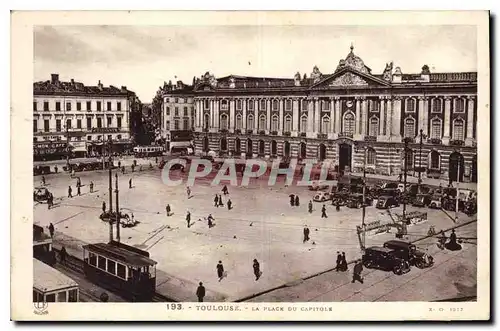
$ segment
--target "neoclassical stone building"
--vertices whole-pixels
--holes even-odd
[[[340,169],[358,171],[362,169],[365,154],[367,171],[375,173],[395,175],[401,172],[404,158],[403,138],[410,138],[408,161],[410,173],[418,167],[425,168],[429,176],[455,179],[459,170],[461,180],[477,181],[476,131],[477,111],[477,72],[431,73],[426,64],[418,74],[406,74],[398,67],[388,64],[381,74],[375,74],[354,52],[352,45],[347,57],[341,60],[333,73],[324,74],[315,66],[309,77],[296,73],[294,78],[249,77],[232,75],[216,78],[208,72],[196,80],[193,89],[193,101],[195,105],[195,142],[198,153],[213,150],[223,155],[229,154],[248,157],[294,157],[333,161]]]

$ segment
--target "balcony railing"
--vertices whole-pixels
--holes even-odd
[[[328,135],[324,133],[318,133],[317,136],[318,139],[327,139],[327,137]]]
[[[339,139],[340,138],[350,138],[352,139],[353,137],[353,133],[341,132],[338,134]]]
[[[204,129],[203,127],[203,132],[209,132],[209,128],[205,127]]]
[[[377,137],[375,136],[365,135],[364,137],[364,141],[367,142],[375,142],[377,141]]]
[[[228,130],[226,129],[219,129],[219,132],[222,133],[228,133]]]
[[[273,135],[277,135],[278,133],[278,131],[271,131],[270,134]]]
[[[282,133],[284,134],[283,135],[288,137],[291,136],[291,132],[287,131],[286,131]]]
[[[454,139],[456,140],[450,140],[450,145],[455,146],[463,146],[465,142],[462,140]]]
[[[306,132],[301,132],[300,135],[300,137],[306,137]]]
[[[241,134],[241,129],[235,129],[234,132],[236,134]]]
[[[440,145],[442,144],[442,140],[438,138],[431,138],[426,141],[430,144],[436,145]]]
[[[265,130],[260,130],[259,133],[261,135],[265,135]]]
[[[254,130],[250,129],[249,129],[245,132],[248,134],[253,134]]]
[[[408,141],[408,143],[414,143],[415,141],[416,140],[412,137],[403,137],[401,141],[401,142],[405,143],[403,142]]]

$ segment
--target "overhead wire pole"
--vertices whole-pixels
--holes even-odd
[[[120,242],[120,218],[119,199],[118,180],[118,174],[116,171],[115,176],[115,190],[116,198],[115,196],[116,204],[116,241],[119,242]]]
[[[403,233],[401,234],[405,235],[407,234],[407,230],[406,209],[406,197],[407,173],[407,167],[408,159],[407,157],[409,140],[406,136],[406,138],[404,138],[404,173],[403,194],[403,212],[402,229]]]
[[[456,199],[455,204],[456,202],[455,209],[455,217],[454,222],[457,222],[458,220],[459,199],[459,193],[460,175],[460,169],[461,159],[461,155],[459,155],[457,165],[457,172],[456,179],[457,183],[456,188]]]
[[[112,242],[113,240],[113,235],[112,214],[113,210],[112,205],[112,177],[111,156],[111,140],[109,140],[108,143],[109,163],[108,167],[109,169],[109,241]],[[105,156],[103,152],[103,161],[105,158]]]

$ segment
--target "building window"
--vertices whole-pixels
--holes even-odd
[[[169,130],[171,129],[170,125],[170,121],[166,121],[166,129]]]
[[[327,134],[329,132],[330,128],[330,118],[328,116],[324,116],[321,121],[321,132],[325,134]]]
[[[462,113],[465,112],[465,100],[461,98],[455,100],[454,112],[458,113]]]
[[[44,132],[49,132],[50,129],[49,124],[49,120],[44,120]]]
[[[107,117],[107,126],[110,127],[112,126],[112,117]]]
[[[437,151],[433,150],[430,154],[430,169],[440,169],[440,155]]]
[[[375,165],[376,163],[376,151],[372,148],[368,148],[366,154],[367,152],[366,159],[366,164],[369,165]]]
[[[90,130],[92,126],[92,119],[91,117],[87,117],[87,129]]]
[[[180,122],[179,124],[179,119],[175,119],[174,122],[174,130],[179,130]]]
[[[308,101],[306,100],[302,100],[302,105],[301,109],[303,110],[307,110],[308,105]]]
[[[272,103],[272,109],[274,110],[278,110],[279,108],[279,101],[277,100],[273,100]]]
[[[411,98],[410,98],[406,100],[406,112],[415,112],[416,110],[416,104],[415,99]]]
[[[228,101],[226,100],[222,100],[221,103],[221,110],[227,110],[228,108]]]
[[[209,106],[209,100],[204,100],[204,107],[205,109],[209,109],[210,107],[209,108],[210,104]]]
[[[260,100],[260,105],[259,109],[262,110],[266,110],[266,100]]]
[[[183,130],[188,130],[189,128],[189,119],[188,117],[184,117],[183,122]]]
[[[271,130],[272,131],[278,131],[279,129],[279,120],[277,115],[275,115],[272,117]]]
[[[102,118],[98,117],[97,120],[97,128],[102,128]]]
[[[169,116],[170,116],[170,107],[166,107],[166,115]]]
[[[252,100],[248,100],[248,104],[247,104],[248,106],[248,110],[254,110],[254,101]]]
[[[72,123],[71,119],[67,119],[66,122],[66,127],[67,129],[71,129],[72,125]]]
[[[122,126],[122,119],[121,117],[117,117],[117,128],[121,128]]]
[[[303,115],[301,118],[300,125],[300,132],[305,133],[307,131],[308,121],[307,115]]]
[[[355,130],[355,117],[353,113],[351,111],[344,116],[343,127],[343,132],[349,134],[354,134]]]
[[[97,101],[96,103],[97,105],[97,111],[101,111],[101,101]]]
[[[188,117],[189,116],[188,113],[188,107],[184,107],[183,112],[183,116]]]
[[[33,120],[33,132],[35,132],[35,134],[38,130],[38,125],[37,120]]]
[[[409,138],[413,138],[416,136],[415,131],[415,120],[412,118],[406,118],[404,122],[404,136]]]
[[[237,130],[241,130],[242,128],[242,118],[241,114],[237,114],[239,115],[236,115],[236,128]],[[239,99],[238,101],[240,101]]]
[[[117,102],[117,111],[121,111],[122,110],[121,107],[121,102]]]
[[[287,115],[286,117],[285,115],[284,131],[287,132],[291,132],[292,128],[292,117],[289,115]]]
[[[76,107],[77,111],[81,111],[81,102],[77,102],[76,105]]]
[[[288,110],[292,110],[292,101],[290,100],[286,100],[285,103],[285,109]]]
[[[379,120],[377,117],[373,117],[370,119],[369,126],[369,135],[372,136],[377,136],[379,131]]]
[[[174,116],[177,116],[175,117],[179,116],[179,108],[177,107],[175,107],[174,114]]]
[[[228,116],[226,114],[222,114],[220,117],[220,129],[225,130],[229,129],[228,128]]]
[[[107,102],[107,110],[110,111],[112,110],[111,103],[112,102]]]
[[[58,100],[56,103],[56,111],[60,111],[61,109],[61,104]]]
[[[61,132],[61,120],[56,120],[56,130],[57,132]]]
[[[441,99],[438,99],[436,98],[432,100],[432,112],[437,113],[441,113],[442,111],[442,104]]]
[[[369,104],[368,102],[369,107],[369,111],[372,112],[379,112],[380,108],[380,102],[377,100],[369,100]]]
[[[43,106],[44,110],[45,111],[49,111],[49,102],[44,102],[44,108]]]
[[[413,149],[412,151],[409,147],[406,153],[407,167],[408,169],[412,169],[413,168],[413,164],[414,156]],[[403,151],[403,163],[404,161],[404,149]],[[404,168],[404,163],[403,166]]]
[[[442,123],[440,119],[439,118],[435,118],[431,120],[431,131],[430,138],[435,139],[441,139],[441,133]]]
[[[457,119],[453,121],[453,139],[456,140],[464,140],[464,120],[460,118]]]
[[[87,101],[86,104],[86,110],[89,111],[91,110],[91,101]]]
[[[80,129],[82,128],[82,120],[81,119],[77,119],[77,128]]]
[[[242,108],[242,102],[239,98],[237,101],[236,99],[236,108],[237,110],[241,110]]]
[[[71,104],[72,103],[68,102],[66,104],[66,111],[71,111]]]
[[[90,141],[92,140],[92,136],[88,135],[90,136],[87,136],[87,140]]]
[[[330,101],[324,100],[322,100],[321,103],[321,109],[324,110],[330,110]]]
[[[210,119],[209,114],[206,113],[204,116],[204,128],[207,129],[209,128]]]
[[[250,114],[247,117],[247,129],[250,130],[254,130],[254,116]]]
[[[265,130],[266,128],[266,116],[262,114],[259,118],[259,130]]]
[[[123,139],[122,138],[122,135],[118,134],[120,135],[117,135],[116,139],[119,140]]]
[[[33,110],[36,111],[37,111],[37,102],[33,102]]]

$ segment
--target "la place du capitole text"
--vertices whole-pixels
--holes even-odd
[[[253,312],[278,312],[293,311],[314,312],[333,311],[333,307],[308,307],[284,306],[276,305],[270,306],[262,305],[254,307],[248,307],[248,308],[235,304],[234,305],[220,304],[213,305],[212,303],[208,305],[195,305],[197,311],[238,311],[249,310]]]

